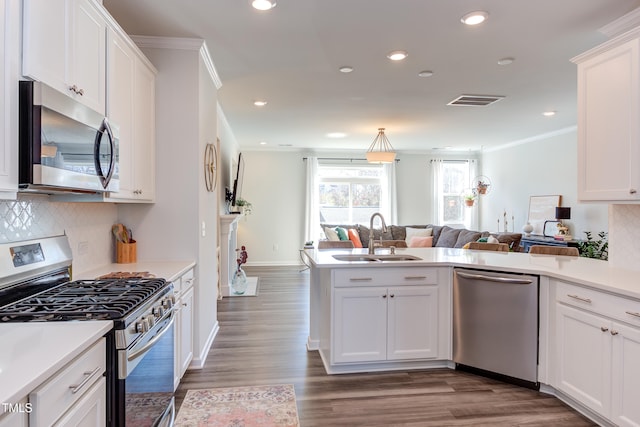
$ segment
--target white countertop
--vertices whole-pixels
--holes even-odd
[[[318,268],[342,268],[365,267],[370,268],[410,266],[446,266],[489,269],[499,271],[535,274],[559,279],[634,298],[640,299],[640,272],[610,267],[607,261],[578,257],[543,255],[523,253],[482,251],[446,248],[397,248],[395,254],[408,254],[423,258],[419,261],[357,262],[339,261],[333,258],[333,254],[366,254],[368,249],[305,250],[312,265]],[[390,251],[377,249],[377,253],[388,253]]]
[[[81,353],[113,327],[112,321],[68,321],[64,322],[46,322],[0,323],[0,403],[16,403]]]
[[[135,263],[121,264],[123,263],[116,263],[108,264],[78,273],[73,271],[73,280],[86,279],[94,279],[100,276],[113,272],[148,272],[153,274],[157,277],[166,279],[168,281],[173,281],[197,264],[194,261],[185,260],[181,261],[142,261]]]

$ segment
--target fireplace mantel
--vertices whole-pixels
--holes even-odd
[[[233,272],[235,271],[236,265],[237,233],[238,223],[239,219],[243,217],[243,214],[226,214],[220,216],[220,269],[221,291],[223,296],[230,296],[230,286]]]

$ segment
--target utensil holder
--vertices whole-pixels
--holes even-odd
[[[118,241],[116,243],[116,263],[133,263],[137,262],[137,242],[134,240],[129,243],[126,243]]]

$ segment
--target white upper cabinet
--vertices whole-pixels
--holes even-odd
[[[572,59],[578,66],[578,196],[581,201],[640,202],[640,42],[640,33],[634,37],[625,36],[623,40],[614,40]]]
[[[17,146],[18,124],[18,87],[17,80],[18,76],[19,40],[19,27],[18,22],[20,0],[0,0],[0,131],[0,199],[15,199],[18,186],[18,172],[17,168],[18,162]]]
[[[109,28],[108,32],[107,107],[107,115],[112,123],[118,127],[120,132],[119,147],[119,167],[118,174],[120,182],[119,192],[108,194],[108,200],[116,202],[154,202],[155,196],[155,70],[127,36],[116,28]]]
[[[24,0],[23,23],[23,75],[45,83],[78,100],[101,114],[105,114],[105,105],[106,29],[107,25],[101,7],[92,0]]]

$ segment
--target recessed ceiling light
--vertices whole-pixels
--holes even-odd
[[[497,64],[503,66],[512,64],[515,60],[515,59],[510,57],[506,57],[506,58],[499,59],[497,62]]]
[[[477,25],[485,21],[488,17],[488,13],[484,11],[475,11],[469,13],[465,15],[461,18],[461,22],[465,24],[470,26]]]
[[[340,132],[330,132],[332,133],[328,133],[325,135],[329,138],[339,139],[340,138],[344,138],[348,135],[346,133]]]
[[[433,74],[433,72],[429,70],[424,70],[420,72],[419,71],[418,76],[423,77],[431,77]]]
[[[267,145],[267,142],[266,141],[262,141],[258,144],[263,145]]]
[[[409,54],[405,51],[397,50],[399,51],[393,51],[391,52],[386,56],[390,59],[394,61],[399,61],[405,59],[408,55]]]
[[[556,113],[556,111],[546,111],[542,113],[544,116],[549,117],[554,116]]]
[[[254,100],[254,105],[259,107],[263,107],[263,106],[267,105],[267,101],[265,100],[256,100],[255,102]]]
[[[350,66],[343,66],[339,68],[339,71],[343,73],[350,73],[354,71],[354,68]]]
[[[272,0],[252,0],[251,3],[254,8],[258,10],[264,11],[269,10],[275,7],[276,6],[276,2]]]

